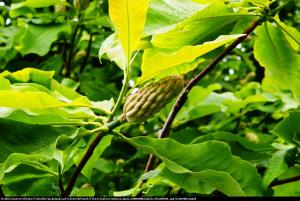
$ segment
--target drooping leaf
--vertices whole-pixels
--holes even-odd
[[[43,163],[49,161],[51,157],[47,157],[42,155],[34,154],[31,155],[19,153],[12,153],[7,159],[4,163],[0,164],[0,184],[7,184],[15,182],[19,182],[23,180],[42,177],[47,176],[56,176],[58,172],[56,172]],[[31,170],[26,173],[28,174],[24,174],[24,171],[22,171],[23,168],[24,170],[24,166]],[[21,167],[21,171],[20,170]]]
[[[272,24],[268,23],[265,23],[257,29],[257,33],[258,37],[255,41],[254,50],[254,54],[256,58],[259,62],[265,69],[265,77],[263,83],[263,87],[275,91],[279,89],[290,89],[298,100],[299,103],[300,99],[300,91],[299,89],[300,83],[299,79],[300,75],[300,55],[293,51],[293,50],[286,39],[284,34],[279,28]],[[273,50],[271,51],[265,51],[267,50]]]
[[[176,51],[172,50],[158,48],[154,48],[146,49],[144,52],[142,64],[142,77],[137,81],[140,83],[148,80],[159,74],[163,71],[164,72],[168,71],[170,75],[175,71],[178,66],[185,63],[191,63],[197,58],[223,45],[232,41],[237,38],[238,38],[244,35],[229,35],[225,36],[220,36],[216,39],[212,41],[206,42],[204,44],[195,46],[185,46]],[[186,73],[194,69],[196,66],[189,66],[193,68],[186,69],[182,72],[176,72],[180,74]]]
[[[52,151],[51,146],[56,140],[59,136],[64,135],[70,136],[76,134],[77,130],[75,127],[66,127],[68,126],[61,127],[57,127],[38,125],[31,125],[5,119],[0,119],[0,126],[1,130],[0,135],[1,140],[0,143],[1,144],[0,149],[1,149],[0,154],[0,162],[3,163],[7,158],[10,154],[17,153],[32,154],[40,152],[47,152]]]
[[[237,157],[231,154],[229,146],[223,142],[211,141],[197,144],[183,145],[171,139],[157,139],[146,137],[126,138],[123,136],[124,139],[136,147],[152,153],[161,159],[166,165],[167,171],[185,176],[181,178],[187,181],[176,181],[176,178],[170,178],[172,182],[179,184],[189,192],[199,193],[203,193],[203,188],[197,189],[194,187],[190,189],[190,184],[194,182],[201,183],[201,188],[204,185],[208,185],[219,190],[227,195],[235,196],[256,195],[260,195],[261,183],[260,177],[256,171],[255,167],[248,162],[244,161]]]
[[[71,32],[71,27],[69,24],[65,24],[45,25],[40,25],[26,24],[25,31],[20,40],[20,44],[21,45],[16,48],[22,53],[20,54],[24,55],[32,53],[42,56],[46,55],[50,50],[52,43],[54,43],[58,38],[60,34],[70,34]]]
[[[54,72],[52,71],[44,71],[32,68],[25,68],[25,69],[14,72],[5,71],[0,74],[0,77],[3,77],[7,79],[12,83],[34,83],[42,85],[48,88],[50,88],[51,84],[51,81],[54,75]]]
[[[21,110],[17,110],[9,108],[0,108],[0,118],[4,118],[12,120],[29,124],[44,125],[79,125],[83,124],[83,121],[78,119],[68,119],[56,114],[47,114],[31,115]]]
[[[126,58],[124,54],[123,50],[121,46],[119,38],[118,38],[116,33],[114,33],[105,39],[105,40],[102,44],[99,50],[98,56],[100,60],[100,62],[102,57],[105,53],[108,56],[111,61],[113,61],[123,70],[126,65]]]
[[[109,15],[117,31],[127,63],[130,61],[132,54],[136,49],[142,36],[143,31],[146,18],[146,15],[148,7],[148,0],[141,0],[137,1],[133,0],[109,0]]]

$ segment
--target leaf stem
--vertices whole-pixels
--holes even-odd
[[[120,93],[116,103],[112,111],[108,121],[111,121],[113,119],[121,105],[124,97],[126,95],[127,89],[129,85],[129,77],[128,73],[125,73],[124,76],[124,82]]]
[[[68,185],[66,189],[62,194],[62,197],[68,197],[70,194],[74,186],[79,175],[91,156],[92,156],[95,149],[104,135],[108,133],[113,129],[124,123],[125,120],[122,118],[117,118],[117,119],[111,122],[106,125],[106,129],[104,129],[100,131],[99,132],[94,140],[90,145],[87,150],[80,162],[78,166],[75,169],[72,175],[70,181],[69,179]]]

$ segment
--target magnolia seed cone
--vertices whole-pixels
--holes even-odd
[[[150,83],[139,89],[134,90],[127,98],[123,110],[123,117],[129,122],[139,123],[144,121],[153,115],[158,112],[168,103],[180,93],[183,88],[183,80],[181,76],[175,75],[171,75],[160,80]]]

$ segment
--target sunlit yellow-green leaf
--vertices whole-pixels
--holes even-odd
[[[142,35],[145,23],[148,6],[148,0],[109,0],[109,14],[112,21],[114,25],[117,30],[121,43],[123,50],[128,62],[130,60],[132,52],[136,49],[138,45]]]
[[[143,56],[142,69],[142,77],[137,81],[140,83],[148,80],[152,78],[161,72],[169,69],[170,73],[174,73],[171,68],[177,68],[179,65],[192,62],[197,58],[227,43],[232,41],[237,38],[244,35],[238,34],[236,35],[226,35],[218,37],[216,40],[207,42],[201,45],[193,46],[188,45],[183,47],[176,51],[172,50],[157,48],[146,49]],[[192,69],[188,70],[192,70],[197,66],[191,65]],[[181,73],[180,71],[176,73]]]
[[[72,102],[65,102],[60,100],[55,97],[48,94],[49,93],[41,92],[24,92],[8,90],[1,90],[0,93],[0,107],[21,108],[19,109],[26,108],[40,109],[43,108],[54,108],[72,106],[87,107],[91,107],[87,98],[85,97],[81,97],[77,99]]]

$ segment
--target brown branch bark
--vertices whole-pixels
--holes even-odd
[[[94,141],[91,144],[88,148],[88,149],[85,154],[81,160],[79,164],[75,169],[73,173],[66,189],[62,194],[62,197],[68,197],[70,194],[81,171],[92,155],[96,147],[99,143],[103,136],[100,134],[98,134]]]
[[[220,61],[224,58],[239,44],[248,37],[261,22],[259,21],[261,20],[254,20],[252,24],[243,32],[245,35],[237,39],[222,52],[205,68],[188,83],[177,99],[163,127],[163,128],[160,133],[159,138],[165,138],[168,134],[171,128],[173,122],[175,118],[185,103],[187,99],[187,97],[191,89],[206,75],[212,70],[213,70]],[[151,154],[148,159],[147,165],[146,165],[145,169],[145,173],[152,169],[153,162],[155,158],[155,156]],[[142,182],[140,186],[143,184]]]
[[[270,187],[274,187],[276,186],[285,184],[293,182],[300,180],[300,175],[297,176],[285,179],[280,180],[276,180],[272,182],[269,186]]]
[[[107,125],[108,130],[103,131],[97,134],[96,138],[93,141],[88,148],[86,152],[81,160],[79,164],[75,169],[68,183],[68,185],[66,189],[62,194],[62,197],[68,197],[70,194],[76,182],[76,181],[82,170],[90,158],[93,154],[95,149],[104,135],[108,133],[113,129],[117,127],[123,123],[125,121],[122,119],[117,119],[107,124],[109,125]]]
[[[82,73],[84,69],[87,64],[89,57],[91,49],[92,43],[93,33],[91,33],[90,36],[87,49],[86,55],[83,62],[82,63],[80,67],[80,73]]]

